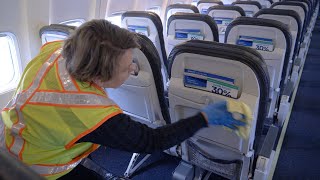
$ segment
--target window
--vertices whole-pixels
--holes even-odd
[[[18,53],[16,45],[16,40],[15,36],[11,33],[0,33],[0,55],[1,59],[0,72],[0,93],[11,90],[15,88],[16,88],[18,81],[20,77],[20,73],[19,62]]]
[[[122,21],[121,19],[123,12],[116,12],[118,13],[114,13],[110,16],[105,18],[107,19],[106,20],[110,21],[111,23],[116,25],[120,27],[121,27]]]
[[[197,4],[199,0],[193,0],[191,4],[194,6],[197,6]]]
[[[148,11],[156,13],[158,15],[159,15],[160,18],[160,7],[153,7],[145,10]]]
[[[78,27],[84,23],[86,21],[83,19],[73,19],[75,20],[70,20],[59,23],[62,24],[72,26]]]

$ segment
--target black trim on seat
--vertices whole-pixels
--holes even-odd
[[[163,34],[163,28],[162,23],[160,18],[157,14],[153,12],[143,11],[128,11],[122,14],[122,20],[127,17],[141,17],[149,19],[153,22],[157,29],[160,42],[161,50],[162,54],[162,58],[164,62],[165,68],[168,69],[168,65],[167,56],[165,48],[165,46]]]
[[[241,7],[237,6],[230,6],[220,5],[216,5],[218,6],[214,6],[210,7],[207,11],[207,13],[208,15],[210,11],[215,10],[223,10],[234,11],[238,11],[236,12],[240,13],[241,16],[245,16],[245,12]]]
[[[189,53],[202,55],[222,58],[227,60],[234,61],[238,61],[243,63],[250,67],[256,75],[259,85],[260,92],[259,107],[255,136],[257,139],[254,144],[255,150],[259,144],[257,140],[261,137],[264,125],[265,120],[267,115],[267,107],[269,96],[269,88],[270,84],[268,71],[267,66],[264,61],[261,55],[256,50],[246,47],[229,44],[225,44],[216,42],[205,41],[195,40],[185,42],[174,47],[169,56],[169,75],[171,78],[171,69],[175,59],[179,54],[184,53]]]
[[[270,8],[273,8],[278,5],[291,6],[298,6],[302,8],[303,8],[305,14],[304,25],[303,23],[302,33],[304,33],[306,31],[307,27],[307,18],[308,14],[306,8],[302,3],[290,1],[285,1],[281,2],[277,2],[272,4]],[[303,21],[302,18],[301,21]]]
[[[219,5],[223,5],[223,2],[218,0],[201,0],[197,2],[197,6],[199,6],[199,4],[204,3],[215,3]]]
[[[294,55],[298,52],[299,48],[299,42],[301,38],[301,30],[302,30],[300,17],[298,13],[297,12],[293,10],[275,9],[271,9],[267,8],[269,9],[262,9],[257,12],[257,13],[253,16],[258,18],[261,15],[268,14],[273,15],[288,16],[293,17],[296,21],[298,25],[298,30],[297,37],[294,48]]]
[[[257,1],[236,1],[231,4],[233,5],[242,4],[253,5],[257,6],[259,9],[263,9],[262,8],[261,4]]]
[[[258,18],[244,17],[238,17],[238,18],[231,22],[227,27],[225,34],[225,43],[227,42],[228,36],[232,28],[237,26],[240,25],[259,26],[274,28],[278,29],[283,32],[284,35],[286,40],[286,51],[285,55],[283,68],[281,77],[280,88],[281,90],[285,89],[283,87],[285,79],[286,73],[290,58],[292,39],[291,34],[287,26],[279,21],[267,19]],[[280,94],[281,96],[281,91]]]
[[[47,26],[44,26],[40,29],[39,34],[40,38],[42,35],[43,34],[47,32],[54,32],[56,34],[60,35],[64,35],[68,36],[74,31],[76,27],[75,26],[71,26],[62,24],[51,24]]]
[[[172,21],[177,20],[188,20],[201,21],[205,22],[209,26],[211,30],[213,35],[214,41],[218,42],[219,40],[218,28],[213,18],[208,15],[204,14],[186,13],[179,13],[172,15],[169,19],[167,25],[167,35],[168,33],[169,27]]]
[[[143,35],[137,34],[138,36],[139,43],[141,48],[140,49],[146,57],[147,58],[149,63],[152,70],[153,75],[159,101],[161,109],[162,114],[164,119],[167,124],[170,124],[171,122],[168,109],[165,98],[164,86],[161,71],[161,61],[158,52],[155,47],[151,40],[147,37]]]

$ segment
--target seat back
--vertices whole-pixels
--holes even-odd
[[[158,53],[152,42],[147,37],[143,35],[139,35],[139,43],[141,47],[140,49],[134,49],[133,52],[134,62],[138,65],[138,70],[135,75],[131,75],[125,83],[118,88],[114,89],[108,88],[106,90],[110,98],[116,102],[126,114],[130,115],[132,119],[146,124],[152,127],[157,127],[166,124],[170,123],[170,119],[167,105],[165,101],[164,87],[161,72],[161,61]]]
[[[220,1],[216,0],[200,0],[199,2],[198,0],[197,7],[201,14],[207,14],[208,8],[213,7],[211,6],[222,5],[224,4]]]
[[[167,66],[168,66],[167,57],[166,53],[164,40],[163,35],[163,28],[162,23],[160,18],[156,13],[144,11],[128,11],[122,14],[122,27],[134,32],[142,34],[146,36],[152,41],[158,52],[160,56],[161,62],[161,70],[165,88],[166,91],[166,85],[168,81]]]
[[[291,2],[288,1],[284,2],[277,2],[272,4],[271,8],[276,9],[294,10],[295,11],[299,14],[302,25],[302,31],[303,33],[306,32],[306,8],[302,3],[296,2]],[[300,37],[302,38],[298,41],[302,42],[303,36]]]
[[[250,47],[258,50],[264,59],[268,66],[268,70],[270,78],[270,98],[271,100],[268,117],[272,118],[276,109],[278,100],[284,87],[285,82],[288,78],[290,72],[287,72],[289,61],[291,59],[290,55],[291,51],[291,44],[292,38],[290,32],[286,26],[286,25],[278,21],[266,19],[244,17],[240,17],[235,20],[228,25],[226,32],[226,43],[231,44],[235,44]]]
[[[169,57],[169,65],[171,78],[169,89],[169,94],[170,114],[173,121],[177,121],[195,114],[202,108],[209,103],[213,103],[230,98],[246,103],[253,112],[253,118],[250,129],[250,135],[248,139],[244,139],[238,136],[233,132],[226,129],[221,126],[210,126],[199,131],[182,145],[182,158],[184,160],[220,175],[230,179],[243,179],[239,176],[247,176],[249,170],[250,162],[253,158],[252,154],[252,150],[256,148],[255,144],[258,140],[254,141],[261,134],[266,114],[267,101],[269,90],[269,81],[267,67],[259,53],[252,49],[235,45],[204,41],[189,41],[175,47],[172,51]]]
[[[191,39],[196,39],[210,41],[219,41],[218,30],[218,28],[215,22],[210,16],[202,14],[180,13],[171,16],[168,21],[167,32],[167,54],[169,54],[174,46],[182,42],[184,42]]]
[[[40,29],[39,33],[40,39],[41,37],[42,44],[53,41],[62,40],[66,39],[75,29],[75,27],[61,24],[50,24],[52,25],[44,26]]]
[[[233,2],[232,5],[241,7],[244,10],[247,17],[253,17],[255,13],[259,11],[262,7],[260,3],[257,1],[235,1],[237,2]]]
[[[298,53],[299,49],[299,41],[301,34],[301,21],[298,13],[292,10],[276,9],[261,9],[260,11],[256,13],[254,17],[260,18],[267,19],[277,20],[287,25],[291,33],[292,39],[291,57],[295,57]]]
[[[224,43],[225,31],[227,27],[232,21],[238,17],[243,16],[245,16],[245,12],[244,11],[241,7],[237,6],[229,6],[217,5],[219,6],[214,6],[209,8],[208,11],[208,15],[212,17],[215,21],[218,27],[219,33],[219,42]]]

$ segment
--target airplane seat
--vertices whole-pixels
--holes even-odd
[[[223,2],[216,0],[201,0],[197,2],[197,7],[201,14],[208,14],[207,12],[210,7],[218,5],[223,5]]]
[[[310,25],[311,17],[312,17],[312,13],[313,9],[312,2],[308,0],[284,0],[286,3],[286,1],[289,2],[299,2],[303,4],[306,8],[306,14],[307,14],[306,18],[307,24],[307,29]]]
[[[145,35],[139,35],[139,43],[141,47],[140,49],[134,49],[133,54],[133,62],[138,66],[137,70],[134,75],[131,75],[125,83],[118,88],[114,89],[110,88],[106,89],[107,92],[110,98],[116,102],[126,114],[130,115],[132,119],[138,121],[147,125],[151,127],[157,127],[171,123],[167,105],[165,100],[164,87],[161,71],[161,62],[160,57],[156,49],[151,40],[149,40]]]
[[[308,33],[307,17],[308,13],[307,12],[306,6],[300,2],[288,1],[281,1],[283,2],[279,2],[272,4],[271,8],[274,9],[283,9],[292,10],[296,11],[299,15],[301,20],[302,26],[302,31],[300,41],[299,39],[300,44],[299,57],[302,61],[301,64],[304,64],[304,61],[306,57],[310,43],[311,36],[311,32],[309,31]]]
[[[169,73],[170,79],[169,92],[170,114],[173,122],[177,121],[195,114],[206,105],[230,98],[239,101],[246,103],[252,111],[253,117],[250,128],[249,138],[245,139],[238,136],[235,133],[220,126],[210,126],[199,131],[192,137],[185,141],[182,145],[182,158],[184,162],[181,162],[173,174],[173,179],[184,179],[189,173],[185,171],[191,164],[229,179],[248,179],[249,168],[257,152],[258,146],[258,141],[261,135],[267,113],[267,108],[269,93],[269,78],[266,64],[260,54],[255,50],[245,47],[234,45],[206,41],[192,40],[175,46],[169,56]]]
[[[186,4],[172,4],[168,6],[167,5],[165,16],[165,20],[164,27],[167,27],[167,23],[169,18],[170,18],[170,16],[178,12],[189,13],[199,13],[199,11],[197,7],[192,5]]]
[[[278,21],[267,19],[254,18],[246,17],[239,17],[231,22],[227,28],[225,36],[225,43],[232,44],[249,47],[256,49],[261,54],[265,61],[268,66],[268,70],[270,79],[270,104],[268,114],[268,118],[273,118],[277,110],[279,98],[280,98],[283,91],[286,83],[289,76],[288,67],[290,58],[291,50],[292,38],[288,27],[284,24]]]
[[[288,26],[291,33],[292,39],[292,46],[291,51],[292,51],[290,56],[294,58],[296,57],[299,50],[299,41],[301,34],[301,21],[298,13],[292,10],[276,9],[262,9],[256,13],[254,17],[266,19],[277,20],[287,25]]]
[[[175,45],[192,39],[195,40],[195,39],[209,41],[214,41],[219,42],[218,28],[214,20],[209,16],[204,14],[182,13],[178,13],[171,16],[168,21],[167,32],[167,54],[169,54]]]
[[[168,81],[168,75],[167,71],[168,67],[167,57],[164,40],[163,33],[163,28],[162,23],[160,18],[156,13],[145,11],[128,11],[122,14],[122,27],[134,32],[145,35],[146,36],[152,41],[158,52],[160,56],[161,64],[161,69],[163,80],[165,91],[167,91],[166,85]]]
[[[292,97],[291,96],[293,92],[296,87],[299,75],[299,71],[300,65],[301,60],[297,57],[299,50],[299,42],[298,40],[301,34],[301,22],[298,13],[292,10],[274,9],[262,9],[254,15],[258,18],[277,20],[287,25],[291,33],[292,38],[291,55],[292,59],[290,59],[287,71],[289,73],[290,79],[286,84],[281,97],[279,108],[277,115],[277,121],[278,125],[282,126],[286,118],[287,113],[289,113],[290,102],[288,97]]]
[[[277,2],[272,4],[271,8],[274,9],[278,9],[293,10],[297,12],[299,14],[302,25],[302,35],[305,31],[306,33],[306,15],[307,13],[306,8],[302,3],[290,1],[284,1],[280,2]],[[301,44],[304,37],[302,36],[300,40]]]
[[[52,25],[44,26],[40,29],[39,33],[40,39],[41,37],[42,44],[53,41],[62,40],[66,39],[75,29],[77,27],[73,26],[66,25],[60,24],[50,24]]]
[[[257,1],[237,1],[232,3],[233,6],[238,6],[242,8],[244,10],[247,17],[254,17],[252,16],[262,8],[261,4]]]
[[[271,0],[255,0],[261,4],[262,9],[265,8],[270,8],[271,4],[273,4],[273,1]],[[237,0],[240,1],[252,1],[250,0]]]
[[[212,17],[215,21],[218,27],[219,33],[219,41],[220,43],[224,43],[225,33],[225,31],[227,27],[232,21],[238,17],[243,16],[245,16],[245,12],[244,11],[241,7],[237,6],[230,6],[218,5],[216,6],[210,7],[208,10],[208,15]]]

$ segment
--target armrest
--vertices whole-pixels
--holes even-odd
[[[269,130],[266,136],[261,149],[259,153],[259,156],[264,156],[262,157],[270,158],[271,154],[272,151],[275,143],[277,139],[279,128],[275,126],[270,126]]]
[[[292,81],[288,81],[288,83],[286,85],[284,90],[283,91],[282,96],[289,96],[289,98],[292,94],[294,90],[294,83]]]

